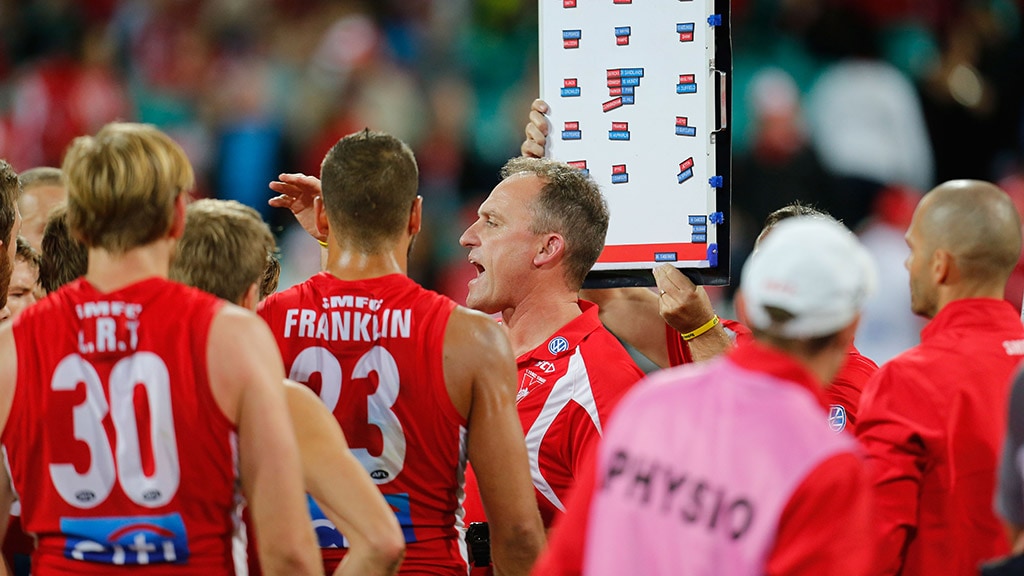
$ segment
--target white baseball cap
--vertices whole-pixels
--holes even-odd
[[[850,325],[877,284],[877,275],[873,259],[855,236],[843,225],[829,218],[810,216],[788,218],[774,226],[745,264],[741,276],[742,294],[750,326],[779,337],[794,339],[802,339],[833,334]],[[791,314],[792,318],[783,322],[773,321],[765,307],[775,307]]]

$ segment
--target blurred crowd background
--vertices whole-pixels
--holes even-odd
[[[184,145],[197,171],[197,195],[238,199],[261,210],[281,239],[284,287],[308,277],[319,266],[317,244],[293,226],[289,213],[267,209],[268,182],[281,172],[318,173],[322,155],[340,136],[365,127],[390,132],[412,145],[420,166],[428,222],[417,244],[411,276],[463,302],[472,269],[457,241],[481,200],[498,181],[498,168],[518,151],[530,101],[537,96],[537,1],[529,0],[0,0],[0,154],[21,171],[34,166],[59,166],[68,141],[115,119],[152,122]],[[1000,183],[1024,210],[1024,43],[1021,0],[734,0],[731,5],[734,56],[732,213],[735,279],[767,212],[795,200],[825,208],[856,230],[878,258],[884,284],[869,308],[857,341],[863,352],[880,363],[916,342],[921,323],[910,315],[903,236],[918,196],[939,181],[976,177]],[[1018,307],[1024,290],[1024,263],[1007,296]],[[714,292],[722,307],[728,307],[734,286]]]

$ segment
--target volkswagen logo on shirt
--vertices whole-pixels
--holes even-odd
[[[829,426],[832,431],[837,434],[843,431],[847,424],[847,414],[844,406],[832,404],[830,408],[828,419]]]
[[[567,339],[561,336],[558,336],[549,341],[548,346],[548,350],[552,355],[556,355],[566,351],[569,346]]]

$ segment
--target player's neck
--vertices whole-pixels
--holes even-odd
[[[544,342],[569,322],[582,314],[579,307],[577,293],[565,290],[557,293],[533,294],[523,300],[515,307],[503,311],[502,320],[509,330],[509,334],[514,353],[517,357],[532,350]]]
[[[341,280],[362,280],[380,277],[393,274],[407,275],[407,258],[396,252],[389,251],[371,254],[367,254],[354,250],[347,250],[331,246],[329,249],[324,269],[332,275]]]
[[[105,293],[111,292],[152,277],[168,277],[171,255],[175,247],[171,239],[162,239],[143,246],[136,247],[120,254],[114,254],[104,249],[90,247],[86,279],[99,291]]]

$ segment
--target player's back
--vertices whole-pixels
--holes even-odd
[[[444,333],[454,305],[450,299],[424,289],[405,276],[397,274],[361,281],[342,281],[324,272],[297,286],[269,297],[259,309],[279,343],[289,378],[304,383],[318,393],[340,423],[351,448],[397,514],[408,546],[401,572],[466,573],[465,554],[457,525],[461,525],[460,501],[466,458],[466,422],[450,400],[444,377]],[[327,567],[332,567],[344,554],[344,539],[315,508],[312,513]]]
[[[154,277],[103,295],[83,279],[73,282],[24,313],[13,327],[18,354],[18,379],[10,416],[2,438],[8,453],[13,483],[21,499],[24,527],[39,538],[33,562],[34,574],[108,574],[120,567],[141,574],[232,574],[231,542],[237,506],[235,428],[216,404],[209,384],[206,358],[209,327],[222,302],[202,292]]]

